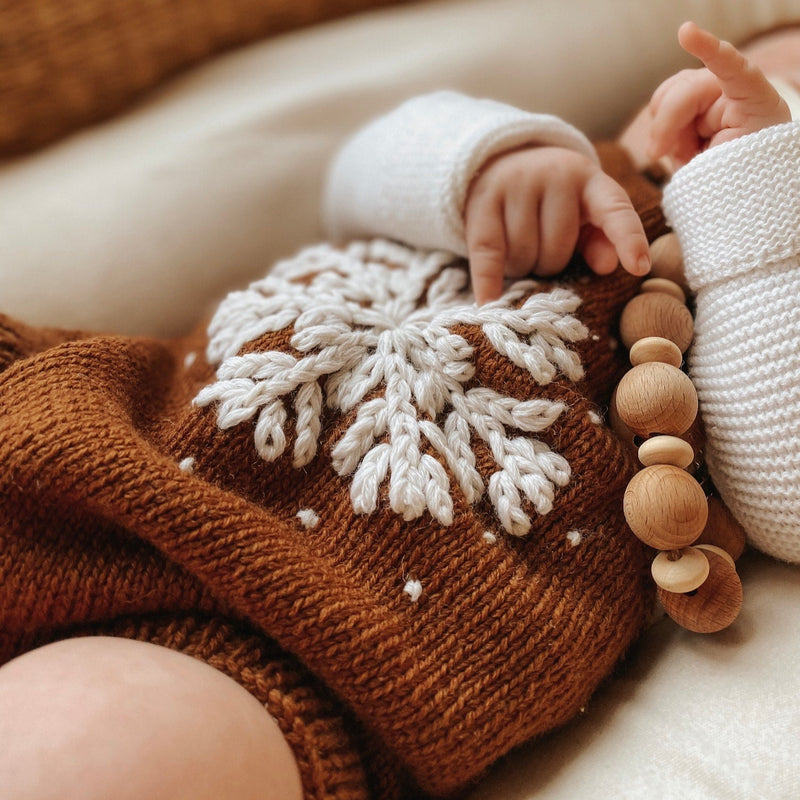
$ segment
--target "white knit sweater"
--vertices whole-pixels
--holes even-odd
[[[691,375],[697,388],[707,434],[706,459],[715,485],[756,548],[784,560],[800,562],[800,123],[790,123],[747,136],[703,153],[676,173],[664,192],[664,209],[682,244],[688,280],[696,296],[696,334],[689,361]]]
[[[800,562],[800,123],[788,123],[709,150],[678,171],[666,188],[663,207],[683,246],[688,280],[696,294],[696,337],[689,359],[707,432],[706,458],[715,484],[756,548],[785,560]],[[478,101],[448,92],[416,98],[362,130],[343,149],[332,166],[325,198],[325,217],[329,232],[338,239],[383,235],[417,246],[466,254],[462,213],[470,180],[492,155],[528,143],[559,144],[597,158],[589,141],[575,129],[554,117],[526,113],[492,101]]]

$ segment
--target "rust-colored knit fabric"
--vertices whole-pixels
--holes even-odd
[[[84,125],[110,117],[171,75],[216,53],[270,35],[371,8],[399,3],[404,0],[23,0],[0,0],[0,157],[23,152],[52,141]]]
[[[623,366],[623,354],[608,346],[619,311],[637,286],[624,272],[600,279],[575,267],[558,282],[583,298],[576,315],[591,332],[575,346],[586,372],[580,381],[559,375],[544,387],[501,356],[477,329],[464,324],[458,332],[475,347],[472,383],[524,401],[538,396],[567,404],[557,423],[535,435],[572,465],[571,479],[556,491],[551,512],[531,515],[532,531],[520,538],[503,531],[485,497],[472,504],[454,490],[453,524],[438,523],[429,513],[408,521],[388,507],[384,486],[375,512],[358,515],[350,502],[350,478],[332,470],[331,449],[354,416],[325,415],[316,456],[300,470],[293,466],[291,448],[271,463],[255,453],[253,419],[219,430],[214,403],[200,409],[190,402],[215,376],[203,355],[203,332],[175,342],[39,330],[5,319],[0,330],[0,622],[0,663],[45,641],[87,633],[107,633],[159,643],[205,660],[245,685],[278,720],[297,757],[307,798],[393,798],[449,795],[464,788],[509,749],[573,718],[645,624],[652,602],[645,550],[623,524],[621,496],[634,467],[631,454],[597,418]],[[628,188],[652,237],[663,232],[657,192],[613,150],[602,150],[607,164]],[[290,330],[261,334],[241,351],[291,352]],[[422,595],[412,599],[403,589],[409,575],[422,581]],[[299,509],[314,509],[316,524],[302,524]],[[475,444],[478,468],[484,470],[489,452]]]

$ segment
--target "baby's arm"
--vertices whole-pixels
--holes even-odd
[[[800,205],[800,125],[788,122],[788,112],[775,101],[760,72],[752,68],[735,50],[693,27],[682,28],[681,42],[709,66],[696,77],[666,83],[656,98],[655,113],[686,120],[694,108],[698,121],[679,126],[679,161],[692,156],[691,140],[702,151],[676,172],[664,190],[663,206],[668,221],[681,242],[687,281],[695,295],[695,339],[688,356],[689,370],[698,392],[706,435],[705,460],[717,490],[745,530],[752,545],[778,558],[800,563],[800,470],[797,457],[800,410],[800,356],[796,333],[800,328],[797,298],[800,293]],[[713,83],[717,85],[715,101],[711,99]]]
[[[608,272],[616,266],[618,249],[628,270],[642,272],[649,266],[646,239],[625,192],[601,172],[593,146],[579,131],[553,116],[525,112],[500,103],[469,98],[447,91],[413,99],[361,130],[343,149],[332,164],[325,199],[325,220],[328,231],[337,239],[371,236],[395,238],[417,247],[448,250],[469,257],[476,299],[480,302],[499,297],[504,273],[516,276],[535,269],[549,275],[564,267],[578,243],[593,268]]]
[[[663,82],[652,96],[649,106],[651,120],[650,129],[649,155],[655,159],[668,155],[677,165],[683,165],[705,149],[792,119],[788,106],[762,72],[748,61],[737,49],[691,22],[681,25],[678,35],[681,46],[704,63],[705,68],[684,70]]]

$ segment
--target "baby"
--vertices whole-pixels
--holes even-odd
[[[496,104],[445,93],[415,99],[361,131],[340,154],[332,169],[325,203],[328,229],[341,239],[369,235],[391,236],[420,247],[447,249],[469,257],[473,288],[478,304],[500,297],[503,276],[513,278],[528,274],[551,276],[563,270],[577,247],[596,274],[610,274],[620,264],[634,275],[645,275],[651,266],[642,226],[623,190],[601,170],[593,147],[579,133],[553,117],[525,113]],[[640,167],[667,155],[675,165],[683,165],[702,150],[792,118],[785,103],[760,70],[748,64],[736,50],[689,22],[678,32],[682,47],[705,62],[706,69],[683,71],[661,85],[634,125],[620,137]],[[443,129],[461,131],[458,135],[440,136]]]
[[[3,393],[25,392],[25,408],[2,404],[0,415],[18,446],[7,451],[3,488],[17,506],[0,527],[10,547],[0,562],[0,588],[34,600],[31,606],[5,598],[0,647],[30,651],[0,668],[0,769],[5,797],[266,798],[400,796],[407,772],[436,794],[451,794],[519,740],[543,686],[554,700],[541,713],[551,727],[576,712],[588,687],[597,683],[617,653],[642,626],[646,610],[636,583],[641,555],[621,533],[620,508],[602,533],[543,526],[541,540],[501,539],[461,501],[463,538],[449,524],[385,513],[358,537],[346,537],[356,518],[324,458],[305,462],[285,480],[252,454],[253,435],[265,449],[278,448],[281,425],[220,428],[188,404],[204,365],[195,351],[181,352],[159,343],[36,331],[2,321]],[[326,203],[329,225],[338,236],[388,236],[469,256],[474,295],[481,307],[459,307],[499,336],[493,311],[530,323],[498,299],[505,277],[550,276],[564,268],[576,247],[595,273],[647,273],[649,262],[646,234],[623,188],[602,171],[586,138],[562,121],[448,93],[415,100],[360,133],[334,163]],[[693,161],[676,175],[666,199],[680,231],[685,224],[680,180],[698,164],[745,141],[745,154],[761,166],[760,142],[798,136],[779,125],[789,114],[772,88],[734,49],[692,25],[681,29],[681,43],[707,65],[659,88],[647,112],[652,155]],[[530,402],[495,397],[496,416],[540,432],[542,414],[573,412],[553,436],[565,450],[581,433],[592,458],[559,511],[578,508],[580,491],[597,490],[598,465],[609,464],[618,490],[625,458],[588,401],[565,380]],[[601,347],[555,305],[574,302],[575,295],[557,288],[536,311],[553,332]],[[391,592],[395,562],[411,567],[444,541],[454,544],[424,587],[409,574],[404,593]],[[333,511],[323,520],[310,508],[285,507],[303,482],[330,490]],[[89,630],[100,621],[120,639],[87,636],[33,650],[54,629]],[[457,365],[466,341],[455,330],[461,320],[434,333]],[[254,292],[256,302],[300,326],[294,304]],[[708,261],[695,256],[692,228],[683,240],[690,277],[702,275]],[[297,390],[294,402],[306,411],[322,401],[311,381]],[[430,272],[431,289],[459,294],[458,269],[442,279]],[[286,350],[261,366],[269,375],[298,363]],[[391,420],[359,413],[348,430],[386,427]],[[605,497],[579,512],[602,529]],[[509,459],[534,448],[528,438],[509,439]],[[303,331],[307,343],[321,335],[313,307]],[[612,596],[621,599],[610,624],[597,610]],[[558,480],[558,457],[544,449],[541,460]],[[288,339],[285,323],[253,335]],[[237,369],[261,356],[255,347],[242,350]],[[69,590],[54,598],[48,580],[54,573]],[[564,691],[578,661],[588,676]],[[470,442],[455,416],[449,439]],[[575,364],[547,338],[564,371]],[[567,607],[578,609],[561,627],[551,621]],[[541,631],[525,614],[534,607],[545,616]],[[45,416],[66,431],[49,441]],[[584,579],[599,557],[618,560]],[[518,380],[522,370],[499,370],[499,380]],[[562,647],[548,661],[548,634]],[[45,369],[45,384],[32,384],[37,366]],[[36,444],[32,463],[20,456],[32,441]],[[588,665],[579,660],[585,644],[594,648]],[[304,446],[317,434],[306,418]],[[230,382],[250,388],[235,369]],[[495,356],[483,348],[481,370]],[[434,437],[433,413],[422,422]],[[345,392],[330,379],[325,392]],[[136,580],[114,581],[120,570]],[[442,379],[471,380],[467,372]],[[560,405],[544,396],[558,390]],[[49,602],[52,615],[36,616]]]
[[[705,458],[720,493],[759,549],[788,561],[800,561],[800,473],[791,443],[800,441],[800,390],[790,380],[800,369],[789,335],[800,322],[795,302],[800,286],[796,286],[798,145],[796,126],[780,127],[792,119],[788,104],[764,74],[733,47],[689,22],[679,29],[680,45],[704,63],[706,68],[685,70],[665,81],[621,139],[639,165],[665,160],[670,170],[683,167],[666,189],[663,207],[684,248],[688,283],[697,295],[696,342],[689,359],[708,436]],[[443,247],[468,256],[476,300],[480,303],[499,297],[505,277],[553,275],[564,268],[576,246],[595,273],[608,274],[619,263],[635,276],[648,272],[649,260],[642,228],[624,192],[601,170],[591,150],[573,133],[568,137],[558,121],[495,107],[457,96],[435,95],[414,100],[360,133],[334,164],[327,201],[329,228],[341,235],[392,235],[392,225],[399,219],[401,238],[421,247]],[[800,77],[796,33],[783,33],[774,45],[760,44],[755,51],[773,68],[782,63],[786,93]],[[398,171],[374,169],[393,162],[387,154],[401,133],[416,138],[415,149],[432,160],[408,168],[402,158],[393,159]],[[359,174],[356,162],[379,176],[372,182],[361,180],[356,192],[347,176]],[[780,329],[764,320],[764,307],[782,315]],[[439,132],[454,121],[464,134],[445,138]],[[763,137],[747,136],[766,129]],[[526,143],[517,144],[521,129]]]

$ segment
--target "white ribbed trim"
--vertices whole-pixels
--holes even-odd
[[[699,155],[674,175],[664,192],[663,206],[669,222],[678,234],[682,246],[687,280],[694,291],[714,282],[728,279],[755,269],[768,268],[797,253],[800,247],[800,125],[794,122],[769,128],[715,147]]]
[[[338,240],[382,236],[400,240],[415,246],[466,254],[462,214],[470,181],[484,163],[494,155],[529,143],[562,146],[583,153],[597,161],[595,150],[585,136],[562,120],[549,115],[533,114],[490,100],[477,100],[452,92],[439,92],[413,99],[369,125],[348,142],[332,164],[324,199],[323,216],[327,232]]]

